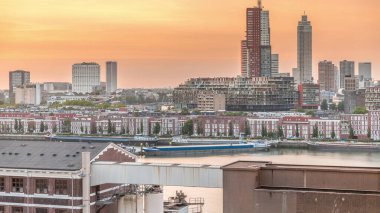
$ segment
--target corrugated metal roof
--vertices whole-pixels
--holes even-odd
[[[75,142],[53,142],[15,141],[0,141],[0,168],[28,169],[47,170],[77,170],[81,169],[81,152],[91,152],[91,159],[95,158],[98,154],[106,148],[111,143],[97,143]]]

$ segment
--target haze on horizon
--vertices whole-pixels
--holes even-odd
[[[119,87],[125,88],[138,87],[173,87],[191,77],[235,76],[240,74],[240,41],[244,39],[246,8],[256,5],[256,1],[244,0],[145,0],[141,1],[127,0],[32,0],[1,0],[0,5],[0,89],[8,88],[8,74],[10,70],[22,69],[30,71],[32,82],[59,81],[71,82],[71,64],[85,61],[94,61],[102,65],[102,79],[105,80],[104,69],[106,60],[116,60],[119,64]],[[271,0],[264,0],[263,4],[270,14],[272,51],[280,54],[280,72],[291,72],[291,68],[296,67],[296,27],[305,10],[313,26],[313,76],[317,77],[317,62],[323,60],[331,60],[337,65],[340,60],[346,59],[358,62],[373,62],[373,77],[380,80],[380,30],[379,26],[380,16],[377,10],[380,6],[379,0],[318,0],[289,0],[285,1]]]

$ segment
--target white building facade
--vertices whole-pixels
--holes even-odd
[[[83,93],[81,94],[89,93],[93,92],[93,88],[97,86],[100,86],[100,65],[96,63],[83,63],[79,64],[74,64],[72,67],[72,91],[75,93]]]

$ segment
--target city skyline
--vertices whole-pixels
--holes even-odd
[[[46,0],[39,0],[32,3],[23,0],[15,2],[6,0],[0,3],[2,20],[0,31],[0,43],[4,51],[0,52],[0,89],[8,88],[8,71],[22,69],[31,71],[31,82],[56,81],[70,81],[72,64],[84,61],[94,61],[102,65],[102,81],[105,81],[105,61],[114,60],[119,62],[119,87],[172,87],[191,77],[235,76],[240,73],[240,40],[244,36],[246,8],[255,6],[257,1],[241,1],[235,2],[223,1],[216,6],[210,1],[168,1],[164,3],[152,0],[148,3],[113,0],[108,3],[94,2],[91,8],[86,8],[85,0],[80,3],[64,2],[50,6]],[[327,1],[305,1],[300,3],[295,0],[284,2],[267,0],[263,2],[264,10],[270,10],[272,48],[280,55],[280,72],[291,72],[291,68],[296,67],[297,31],[297,24],[305,10],[313,25],[314,50],[313,55],[313,75],[316,80],[318,62],[327,59],[336,63],[345,59],[360,62],[372,62],[374,79],[379,79],[379,51],[379,42],[375,42],[380,36],[380,30],[373,28],[379,18],[375,11],[380,2],[369,0],[363,2],[345,1],[345,13],[339,16],[334,13],[340,9],[341,3],[337,1],[328,2],[329,8],[319,15]],[[368,11],[366,16],[357,16],[358,11]],[[145,73],[152,78],[141,78],[141,73]],[[353,33],[353,29],[359,30],[365,33]],[[89,33],[97,33],[89,38]],[[150,37],[152,33],[156,34],[155,38]],[[19,11],[14,14],[7,11]]]

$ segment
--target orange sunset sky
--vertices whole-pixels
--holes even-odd
[[[136,87],[173,87],[190,77],[225,76],[237,76],[240,71],[240,40],[244,39],[245,29],[245,8],[256,5],[256,1],[242,0],[28,0],[0,0],[0,88],[8,88],[8,74],[9,70],[22,69],[30,71],[32,82],[57,81],[71,81],[71,64],[84,61],[95,61],[102,65],[102,79],[105,79],[105,60],[117,60],[119,64],[119,87],[127,88]],[[313,24],[313,59],[314,63],[313,72],[317,77],[317,62],[324,59],[331,60],[336,64],[343,59],[372,62],[374,79],[380,79],[380,0],[263,0],[264,7],[270,11],[272,51],[280,54],[280,72],[291,72],[291,68],[296,66],[296,24],[305,10]]]

